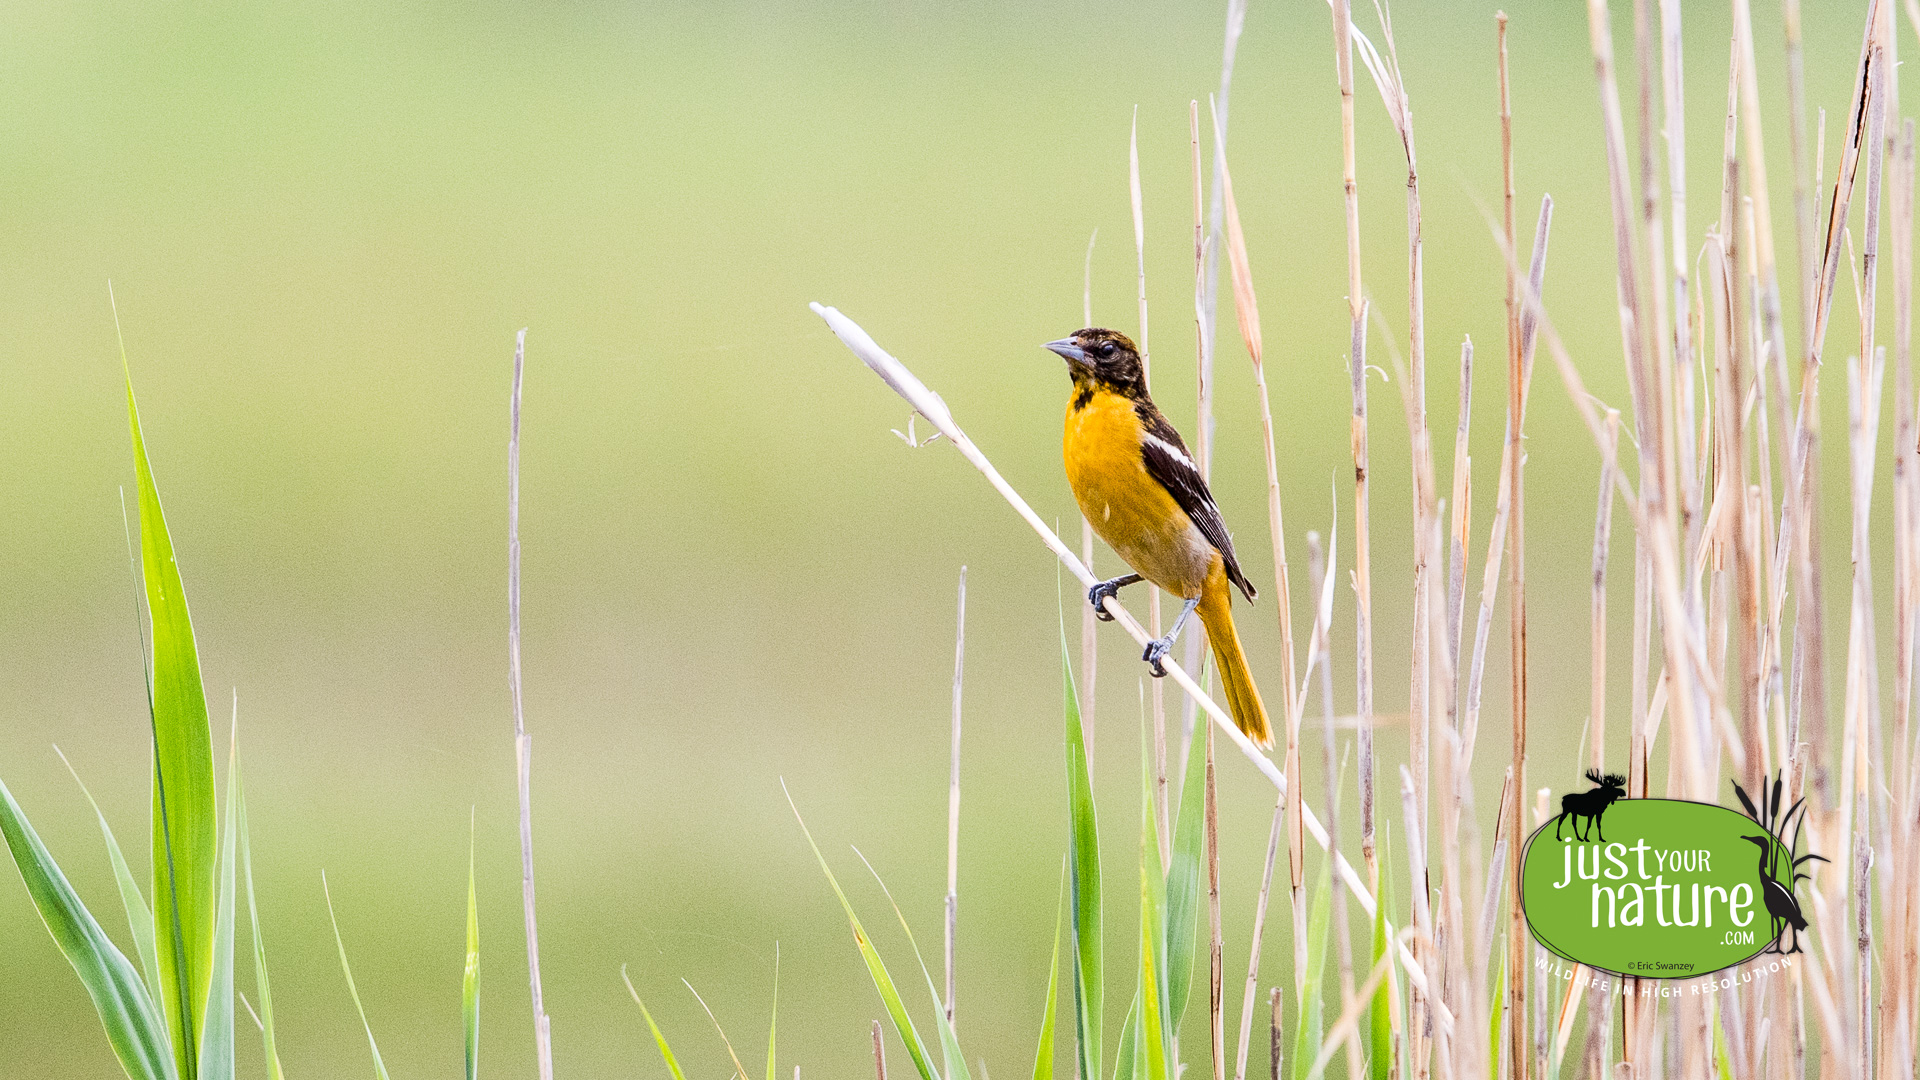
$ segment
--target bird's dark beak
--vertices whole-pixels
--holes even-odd
[[[1045,343],[1044,348],[1054,352],[1073,364],[1084,364],[1088,363],[1085,351],[1070,338]]]

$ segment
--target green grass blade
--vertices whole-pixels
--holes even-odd
[[[263,936],[258,915],[251,861],[248,820],[241,775],[236,771],[231,782],[230,795],[237,813],[240,866],[248,904],[260,1022],[268,1080],[282,1080],[283,1074],[277,1051],[274,1017]]]
[[[1501,1055],[1504,1041],[1500,1036],[1503,1011],[1501,1005],[1505,997],[1507,968],[1505,958],[1503,954],[1492,990],[1492,1007],[1489,1011],[1489,1075],[1500,1075]]]
[[[685,1076],[660,1029],[634,987],[624,964],[621,970],[622,978],[643,1015],[647,1023],[669,1071],[674,1080],[686,1080]]]
[[[1196,964],[1202,895],[1204,775],[1205,771],[1204,732],[1196,731],[1188,758],[1187,773],[1180,790],[1180,801],[1165,889],[1167,900],[1166,937],[1168,953],[1169,1019],[1177,1034],[1191,996],[1193,970]]]
[[[230,748],[228,775],[228,793],[218,867],[218,889],[213,957],[210,972],[210,989],[205,1008],[198,1062],[200,1080],[233,1080],[235,1073],[235,998],[234,969],[235,876],[237,820],[234,792],[238,774],[236,717]]]
[[[1304,990],[1305,998],[1300,1004],[1299,1017],[1296,1021],[1295,1076],[1303,1078],[1311,1072],[1311,1066],[1323,1050],[1324,1010],[1322,1002],[1332,895],[1331,862],[1331,858],[1323,860],[1309,905],[1308,932],[1308,967]]]
[[[466,955],[462,988],[462,1011],[465,1035],[465,1080],[477,1080],[479,1041],[479,954],[477,900],[475,880],[475,853],[473,818],[470,810],[470,839],[468,897],[466,928]]]
[[[809,844],[849,920],[855,940],[885,1007],[922,1080],[940,1080],[926,1047],[915,1028],[893,981],[855,912],[788,793],[788,798]]]
[[[1073,961],[1079,1076],[1096,1077],[1101,1076],[1103,1011],[1104,1007],[1103,914],[1096,811],[1076,689],[1066,643],[1062,618],[1062,657],[1070,834],[1070,877],[1074,939]]]
[[[354,1004],[368,1039],[376,1077],[380,1080],[390,1080],[356,986],[334,912],[324,870],[322,874],[323,889],[344,975]]]
[[[776,1043],[780,957],[778,944],[776,941],[776,958],[770,1015],[767,1062],[767,1080],[777,1080],[776,1071]]]
[[[1033,1080],[1052,1080],[1054,1063],[1056,1014],[1062,932],[1066,915],[1066,868],[1063,861],[1061,883],[1056,908],[1056,923],[1049,978],[1033,1075]],[[776,1080],[770,1073],[769,1080]]]
[[[951,1023],[947,1020],[943,1001],[903,912],[875,868],[856,847],[855,852],[872,874],[895,913],[906,936],[925,980],[932,1001],[937,1031],[942,1046],[944,1067],[949,1080],[971,1080]]]
[[[100,1016],[111,1046],[127,1073],[133,1080],[174,1080],[177,1076],[164,1022],[149,996],[139,973],[109,939],[71,887],[4,784],[0,782],[0,828],[27,889],[51,936],[74,968]]]
[[[153,899],[161,999],[179,1075],[198,1076],[196,1058],[212,971],[215,910],[216,832],[215,783],[208,716],[192,626],[177,564],[144,443],[129,375],[127,382],[128,415],[137,473],[142,572],[151,631],[149,689],[155,768],[153,795]]]
[[[1139,850],[1141,902],[1140,935],[1140,1038],[1143,1052],[1141,1066],[1148,1080],[1170,1080],[1168,1058],[1173,1042],[1171,1018],[1167,1015],[1167,912],[1166,883],[1162,871],[1155,834],[1156,804],[1153,794],[1153,775],[1144,715],[1141,730],[1142,817]]]
[[[1394,1038],[1391,1012],[1393,969],[1390,961],[1387,976],[1376,989],[1369,1010],[1369,1052],[1371,1076],[1379,1080],[1388,1080],[1392,1073]],[[1381,868],[1380,890],[1376,900],[1370,958],[1375,967],[1393,946],[1387,932],[1386,913],[1395,903],[1390,857],[1387,850],[1387,833],[1383,822],[1378,834],[1378,863]]]
[[[155,952],[153,915],[127,863],[115,836],[93,796],[72,765],[56,747],[55,752],[59,754],[94,811],[106,846],[129,924],[131,934],[141,966],[150,1000],[158,1002],[160,991],[159,976]]]
[[[1114,1076],[1116,1080],[1142,1080],[1142,1075],[1138,1017],[1140,1006],[1140,998],[1138,991],[1129,1006],[1120,1031]]]

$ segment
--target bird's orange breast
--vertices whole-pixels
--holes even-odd
[[[1082,512],[1100,537],[1136,572],[1168,591],[1183,597],[1197,597],[1219,556],[1169,492],[1147,471],[1141,449],[1142,425],[1129,398],[1097,389],[1083,405],[1070,404],[1065,419],[1063,453],[1067,478]]]

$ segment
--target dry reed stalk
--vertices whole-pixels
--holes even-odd
[[[1460,363],[1458,420],[1452,466],[1453,470],[1448,583],[1445,610],[1446,632],[1445,642],[1456,683],[1464,623],[1464,605],[1467,558],[1466,550],[1471,531],[1471,457],[1469,453],[1469,436],[1471,427],[1473,347],[1471,337],[1462,340]],[[1448,726],[1457,727],[1459,717],[1457,695],[1444,695]]]
[[[944,401],[898,360],[886,352],[860,326],[834,308],[815,303],[809,307],[825,321],[842,343],[933,426],[988,482],[1029,526],[1075,579],[1088,588],[1099,583],[1087,567],[1005,479],[959,425]],[[1203,690],[1177,661],[1163,661],[1170,679],[1192,697],[1218,728],[1270,783],[1284,795],[1288,789],[1286,777],[1239,729],[1227,712]],[[1328,834],[1304,799],[1299,804],[1301,826],[1333,860],[1333,870],[1345,883],[1370,919],[1375,914],[1375,894],[1343,854],[1329,846]],[[1143,647],[1153,639],[1146,628],[1113,596],[1104,599],[1104,609],[1113,616],[1117,625]],[[1423,977],[1411,953],[1402,946],[1396,950],[1410,981],[1423,988]],[[1437,1016],[1442,1026],[1452,1026],[1452,1015],[1442,1008]]]
[[[1214,1080],[1225,1080],[1224,981],[1223,928],[1219,889],[1218,824],[1217,794],[1212,729],[1206,731],[1204,747],[1204,820],[1207,858],[1209,929],[1209,1019],[1212,1072]],[[1268,862],[1269,874],[1271,869],[1271,853]],[[1262,900],[1264,905],[1265,889],[1263,885]]]
[[[957,590],[956,641],[951,710],[951,745],[947,861],[947,890],[945,900],[945,1015],[950,1026],[955,1021],[955,946],[957,935],[957,887],[962,719],[962,691],[964,668],[965,626],[967,568],[963,565],[959,574]]]
[[[1439,667],[1438,695],[1444,706],[1439,755],[1439,778],[1442,850],[1442,887],[1444,895],[1448,974],[1443,986],[1443,1000],[1474,1031],[1485,1029],[1478,1009],[1482,987],[1469,987],[1468,944],[1463,902],[1466,885],[1460,858],[1462,816],[1465,811],[1471,829],[1471,790],[1463,753],[1460,707],[1462,640],[1464,631],[1467,546],[1471,530],[1471,459],[1468,449],[1471,424],[1473,346],[1470,338],[1463,338],[1460,357],[1458,418],[1452,466],[1452,508],[1445,593],[1430,615],[1442,621],[1438,638],[1445,648]],[[1478,1039],[1461,1039],[1452,1041],[1452,1071],[1457,1078],[1486,1072],[1484,1049]]]
[[[1267,898],[1273,894],[1273,862],[1281,850],[1281,827],[1286,819],[1286,801],[1284,797],[1273,800],[1273,828],[1267,829],[1267,864],[1260,875],[1260,897],[1254,901],[1254,938],[1246,966],[1246,995],[1240,998],[1240,1041],[1233,1065],[1233,1080],[1246,1080],[1246,1050],[1254,1035],[1254,999],[1260,983],[1260,937],[1267,924]],[[1332,829],[1332,811],[1330,802],[1326,820]]]
[[[1434,927],[1428,888],[1425,884],[1425,867],[1415,861],[1426,844],[1419,831],[1417,796],[1412,771],[1403,764],[1400,768],[1400,791],[1404,824],[1407,831],[1407,853],[1410,879],[1417,884],[1411,891],[1412,909],[1412,933],[1415,955],[1420,958],[1430,985],[1437,984],[1438,976],[1431,959],[1434,949]],[[1429,1075],[1429,1037],[1421,1029],[1425,1021],[1420,995],[1415,995],[1410,1004],[1408,1021],[1410,1066],[1414,1080],[1422,1080]],[[1443,1050],[1450,1043],[1443,1033],[1439,1041]],[[1356,1010],[1355,1003],[1350,1002],[1346,1008]]]
[[[1409,859],[1416,895],[1431,891],[1425,796],[1426,784],[1421,778],[1428,770],[1429,708],[1433,683],[1437,677],[1431,659],[1430,575],[1417,554],[1413,578],[1416,590],[1412,607],[1416,629],[1413,638],[1409,718],[1409,778],[1412,785],[1410,805],[1418,828],[1409,830]],[[1418,442],[1424,431],[1423,408],[1412,392],[1413,382],[1382,319],[1376,311],[1399,385],[1414,450],[1416,552],[1438,551],[1438,507],[1426,504],[1418,492],[1433,490],[1432,454],[1421,455]],[[1415,1080],[1425,1080],[1430,1064],[1428,1029],[1422,1013],[1425,1004],[1417,994],[1411,1003],[1409,1056]],[[1429,982],[1440,982],[1440,958],[1430,950],[1437,937],[1430,924],[1414,937],[1414,950],[1422,959]]]
[[[1442,911],[1438,922],[1437,943],[1444,945],[1441,999],[1466,1026],[1465,1031],[1480,1031],[1477,1004],[1481,997],[1480,989],[1467,987],[1467,947],[1464,930],[1463,882],[1459,848],[1464,784],[1459,766],[1460,740],[1451,707],[1437,732],[1436,774],[1441,840],[1440,846]],[[1447,1041],[1438,1054],[1444,1077],[1463,1078],[1484,1073],[1478,1038],[1459,1037]],[[1437,576],[1430,576],[1428,614],[1432,636],[1445,647],[1449,631],[1445,589]],[[1449,648],[1435,667],[1437,697],[1448,704],[1457,700],[1457,654]],[[1430,521],[1433,549],[1438,550],[1441,524],[1437,513]]]
[[[1171,820],[1169,806],[1164,684],[1158,679],[1153,679],[1151,692],[1156,804],[1154,822],[1162,872],[1167,872],[1171,865]],[[1136,105],[1130,134],[1129,151],[1129,184],[1132,219],[1136,244],[1139,324],[1139,351],[1144,379],[1150,384],[1151,376],[1147,290],[1144,263],[1144,220],[1137,137],[1138,109]],[[1161,595],[1157,586],[1149,586],[1149,627],[1153,636],[1158,639],[1162,631]]]
[[[1662,481],[1658,492],[1666,501],[1666,518],[1680,521],[1679,487],[1672,481],[1678,470],[1673,437],[1675,410],[1673,398],[1675,337],[1667,304],[1665,248],[1657,180],[1656,137],[1658,127],[1653,108],[1653,89],[1656,84],[1652,27],[1647,0],[1634,0],[1635,53],[1639,79],[1639,155],[1641,190],[1641,242],[1646,253],[1647,283],[1645,299],[1652,312],[1652,326],[1643,330],[1647,379],[1652,392],[1651,411],[1661,433],[1656,449]]]
[[[1335,707],[1330,645],[1334,551],[1331,546],[1323,553],[1317,532],[1307,533],[1311,596],[1317,598],[1302,694],[1318,670],[1322,711],[1323,778],[1327,811],[1326,827],[1331,845],[1336,851],[1340,845],[1338,776],[1335,759]],[[1354,986],[1351,934],[1346,903],[1339,891],[1345,885],[1337,881],[1331,907],[1343,1007],[1353,999]],[[1348,1056],[1350,1078],[1357,1080],[1365,1074],[1364,1055],[1356,1034]],[[1250,1020],[1251,992],[1245,1014]],[[1245,1056],[1244,1038],[1240,1056]],[[1280,817],[1276,817],[1275,828],[1280,826]],[[1252,971],[1248,983],[1251,991]]]
[[[1610,408],[1606,414],[1606,436],[1610,450],[1603,458],[1600,477],[1593,552],[1591,618],[1592,679],[1589,716],[1590,768],[1604,773],[1606,757],[1607,604],[1606,583],[1612,526],[1612,509],[1616,496],[1610,461],[1617,460],[1620,428],[1620,412]],[[1584,1054],[1588,1076],[1600,1076],[1607,1069],[1610,1047],[1607,1035],[1611,1013],[1609,998],[1596,993],[1587,999],[1587,1036]],[[1557,1040],[1556,1071],[1564,1050],[1566,1035]],[[1570,1019],[1563,1019],[1562,1026],[1570,1024]]]
[[[1490,971],[1495,954],[1494,943],[1504,876],[1493,869],[1503,862],[1508,845],[1508,829],[1515,793],[1511,767],[1505,771],[1500,798],[1496,808],[1494,841],[1477,921],[1479,947],[1473,950],[1473,985],[1480,988],[1488,987]]]
[[[1362,818],[1362,854],[1372,888],[1377,888],[1378,868],[1375,844],[1375,774],[1372,729],[1373,707],[1371,591],[1367,427],[1366,303],[1362,285],[1355,147],[1355,114],[1350,0],[1332,0],[1337,79],[1341,101],[1342,169],[1348,260],[1348,304],[1352,330],[1349,359],[1353,407],[1350,425],[1350,445],[1354,464],[1356,521],[1354,582],[1357,596],[1356,619],[1356,713],[1360,719],[1358,743]]]
[[[1270,1036],[1270,1080],[1280,1080],[1282,1065],[1284,1039],[1282,1023],[1281,990],[1276,986],[1270,992],[1269,1002],[1271,1015],[1269,1032]]]
[[[1307,963],[1306,905],[1304,895],[1304,844],[1302,826],[1299,733],[1304,698],[1295,691],[1296,677],[1289,568],[1285,548],[1285,532],[1271,404],[1265,380],[1263,343],[1257,301],[1229,167],[1222,156],[1216,163],[1222,187],[1229,265],[1238,325],[1251,359],[1257,395],[1261,406],[1263,447],[1268,481],[1268,510],[1277,592],[1276,608],[1281,635],[1286,692],[1286,732],[1285,773],[1288,779],[1290,828],[1288,845],[1289,889],[1293,925],[1295,992],[1303,989]],[[1223,140],[1216,118],[1216,143]]]
[[[1516,265],[1509,258],[1506,279],[1509,396],[1508,456],[1512,467],[1505,469],[1507,514],[1506,526],[1510,627],[1512,738],[1510,767],[1516,792],[1525,789],[1526,701],[1525,589],[1522,492],[1524,459],[1521,450],[1524,380]],[[1529,1074],[1523,1023],[1530,967],[1525,961],[1527,932],[1519,901],[1522,845],[1516,841],[1522,834],[1519,799],[1515,797],[1509,829],[1508,902],[1509,917],[1507,939],[1508,974],[1506,992],[1509,1023],[1508,1062],[1513,1080],[1525,1080]],[[1497,13],[1498,75],[1505,238],[1508,251],[1516,249],[1511,108],[1506,15]]]
[[[1753,349],[1755,379],[1764,378],[1762,364],[1774,375],[1775,422],[1786,431],[1787,417],[1786,345],[1779,290],[1769,188],[1763,144],[1757,68],[1749,0],[1733,0],[1733,28],[1735,44],[1740,54],[1739,76],[1742,101],[1745,172],[1756,226],[1752,254],[1758,285],[1758,313],[1768,353]],[[1787,447],[1781,444],[1779,468],[1787,470]]]
[[[1825,756],[1824,605],[1820,567],[1821,534],[1818,515],[1819,439],[1818,373],[1849,210],[1860,161],[1865,120],[1873,110],[1880,82],[1878,54],[1872,47],[1879,6],[1876,2],[1864,36],[1848,125],[1829,206],[1828,223],[1813,286],[1811,317],[1814,328],[1808,337],[1796,438],[1796,476],[1802,525],[1799,534],[1804,616],[1796,619],[1796,628],[1807,638],[1796,650],[1796,664],[1804,666],[1795,702],[1801,714],[1800,723],[1789,722],[1796,742],[1805,728],[1805,740],[1817,749],[1812,764],[1812,777],[1821,807],[1835,806]],[[1816,179],[1823,170],[1816,163]]]
[[[1206,293],[1207,285],[1198,102],[1190,99],[1190,132],[1194,221],[1194,269],[1196,349],[1196,431],[1194,459],[1203,481],[1210,481],[1213,437],[1213,361],[1211,336],[1208,324],[1210,302]],[[1197,716],[1197,707],[1187,699],[1182,706],[1182,739],[1178,773],[1184,778]],[[1203,671],[1205,634],[1204,626],[1195,626],[1189,631],[1184,643],[1185,666],[1194,671]]]
[[[1916,869],[1913,811],[1914,774],[1902,760],[1911,756],[1910,721],[1916,640],[1917,581],[1916,522],[1916,440],[1911,362],[1915,162],[1915,125],[1911,118],[1904,121],[1896,159],[1892,215],[1895,346],[1895,430],[1892,465],[1895,524],[1895,730],[1891,755],[1895,776],[1890,796],[1890,838],[1887,924],[1890,988],[1880,1072],[1892,1076],[1896,1063],[1913,1060],[1915,979],[1920,973],[1920,944],[1913,929],[1914,888],[1900,884],[1912,881]]]
[[[1218,262],[1223,239],[1224,204],[1222,199],[1228,107],[1235,58],[1246,15],[1246,0],[1229,0],[1224,35],[1220,86],[1210,105],[1217,122],[1214,146],[1214,172],[1210,191],[1205,234],[1200,232],[1200,180],[1197,101],[1190,102],[1190,120],[1193,135],[1196,231],[1196,281],[1195,310],[1198,341],[1197,366],[1200,383],[1199,428],[1200,455],[1196,460],[1205,476],[1210,477],[1214,427],[1211,403],[1216,349]],[[1197,669],[1206,660],[1204,628],[1196,627],[1185,648],[1189,668]],[[1189,700],[1183,706],[1183,746],[1181,770],[1183,777],[1197,711]]]
[[[1688,245],[1686,231],[1686,172],[1684,82],[1680,0],[1660,0],[1662,48],[1661,52],[1663,125],[1667,141],[1667,169],[1671,236],[1672,338],[1672,353],[1665,377],[1679,380],[1674,390],[1679,398],[1672,415],[1679,434],[1691,427],[1690,418],[1682,423],[1680,410],[1692,408],[1689,394],[1693,368],[1691,333],[1693,314],[1690,307]],[[1696,490],[1697,463],[1691,442],[1682,437],[1676,439],[1680,483],[1686,493]]]
[[[877,1076],[878,1080],[887,1080],[887,1073],[884,1046],[880,1022],[876,1019],[872,1024],[872,1038],[873,1052]]]
[[[1748,320],[1745,313],[1746,275],[1741,272],[1742,258],[1760,258],[1760,252],[1748,253],[1739,242],[1739,229],[1725,238],[1729,246],[1726,252],[1727,358],[1723,385],[1718,396],[1721,418],[1719,472],[1732,503],[1727,515],[1727,539],[1733,553],[1735,602],[1737,606],[1740,667],[1737,698],[1740,747],[1745,766],[1742,778],[1749,790],[1761,790],[1766,782],[1766,762],[1762,747],[1760,636],[1759,569],[1751,542],[1756,523],[1750,520],[1748,510],[1746,403],[1748,399]],[[1688,793],[1695,797],[1712,798],[1713,790],[1699,783]],[[1749,157],[1757,150],[1757,143],[1749,132]],[[1755,364],[1754,376],[1757,387],[1761,374]],[[1756,1012],[1751,1018],[1756,1029],[1759,1019]],[[1751,115],[1755,106],[1749,100],[1747,110]],[[1764,262],[1756,265],[1764,273]]]
[[[1410,101],[1401,70],[1388,0],[1375,0],[1386,50],[1384,60],[1362,34],[1353,34],[1401,143],[1406,163],[1410,377],[1403,381],[1410,435],[1413,510],[1412,625],[1410,659],[1408,738],[1413,804],[1418,827],[1409,833],[1414,890],[1423,897],[1429,888],[1430,774],[1432,694],[1434,678],[1428,577],[1443,565],[1442,550],[1429,523],[1438,519],[1431,437],[1427,423],[1424,306],[1423,231],[1418,162]],[[1429,1066],[1422,999],[1415,997],[1410,1029],[1413,1033],[1412,1061],[1414,1080],[1424,1080]],[[1415,953],[1425,960],[1429,982],[1438,982],[1438,958],[1431,954],[1432,929],[1430,922],[1416,939]]]
[[[1517,417],[1509,412],[1503,443],[1494,517],[1489,535],[1472,658],[1470,662],[1466,698],[1466,717],[1461,737],[1463,748],[1461,754],[1463,775],[1473,759],[1482,694],[1486,649],[1490,636],[1494,607],[1504,561],[1511,477],[1518,439],[1513,432],[1523,423],[1530,388],[1535,339],[1535,324],[1524,321],[1520,329],[1521,343],[1520,411]],[[1537,223],[1528,280],[1531,293],[1537,296],[1543,285],[1553,205],[1550,195],[1543,198]]]
[[[1612,525],[1612,509],[1615,498],[1614,484],[1610,466],[1603,460],[1600,477],[1592,563],[1592,586],[1590,632],[1591,652],[1591,677],[1589,726],[1590,748],[1590,769],[1605,772],[1607,645],[1607,603],[1606,584]],[[1611,456],[1617,459],[1620,422],[1618,409],[1608,409],[1606,416],[1606,436],[1611,449]]]
[[[1094,752],[1095,698],[1097,659],[1097,619],[1091,604],[1081,607],[1082,667],[1080,713],[1089,771],[1091,772]],[[1098,231],[1097,227],[1090,236],[1086,252],[1083,274],[1083,326],[1092,326],[1091,260]],[[1082,515],[1082,560],[1091,573],[1093,567],[1094,536],[1090,521]]]
[[[513,366],[508,457],[508,536],[509,679],[514,725],[523,881],[523,907],[527,944],[531,1001],[540,1080],[552,1080],[551,1025],[544,1008],[540,971],[532,843],[530,778],[531,736],[525,731],[521,671],[520,632],[519,453],[526,328],[517,334]]]
[[[1870,1077],[1874,1058],[1871,866],[1875,858],[1875,824],[1886,825],[1884,812],[1876,824],[1872,810],[1875,790],[1885,792],[1884,757],[1873,752],[1883,744],[1878,698],[1879,680],[1871,570],[1870,512],[1886,349],[1876,346],[1878,252],[1888,117],[1896,72],[1893,6],[1886,0],[1874,4],[1869,33],[1869,66],[1875,81],[1869,91],[1864,143],[1868,161],[1860,276],[1856,289],[1860,307],[1861,351],[1850,382],[1850,434],[1853,480],[1854,632],[1849,643],[1848,747],[1854,751],[1851,774],[1854,851],[1853,905],[1857,928],[1857,955],[1854,966],[1858,1050],[1857,1076]]]

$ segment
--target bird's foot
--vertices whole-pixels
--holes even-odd
[[[1173,635],[1169,635],[1150,641],[1143,653],[1143,659],[1149,666],[1150,674],[1156,678],[1163,678],[1168,674],[1162,662],[1170,653],[1173,643]]]
[[[1096,617],[1103,621],[1114,621],[1114,616],[1104,608],[1104,599],[1118,595],[1119,588],[1142,580],[1138,574],[1130,574],[1100,582],[1087,590],[1087,597]]]

